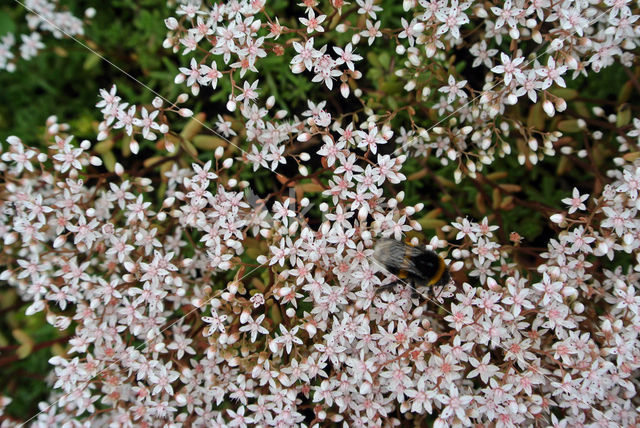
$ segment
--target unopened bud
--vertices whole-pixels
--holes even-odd
[[[238,286],[237,282],[233,281],[227,287],[229,292],[233,294],[236,294],[238,290]]]
[[[267,109],[271,109],[274,106],[275,102],[275,98],[272,94],[267,100],[265,104]]]
[[[369,213],[368,206],[369,205],[365,204],[358,210],[358,219],[361,223],[366,221],[367,218]]]
[[[298,135],[297,140],[301,142],[305,142],[309,140],[311,136],[312,135],[306,132],[305,132]]]
[[[553,104],[550,100],[546,100],[543,104],[543,109],[545,112],[549,117],[553,117],[555,113],[555,109]]]
[[[102,159],[96,156],[91,156],[90,159],[90,164],[94,166],[101,166],[102,164]]]
[[[178,28],[178,22],[174,17],[170,17],[166,19],[165,18],[164,22],[166,26],[169,30],[174,30]]]
[[[134,154],[138,154],[139,152],[139,144],[136,140],[132,139],[129,145],[129,147],[132,153]]]
[[[345,82],[343,82],[340,86],[340,90],[341,94],[344,98],[348,98],[350,93],[350,89],[349,85]]]
[[[60,235],[54,240],[53,247],[55,248],[59,248],[63,246],[65,244],[66,240],[66,235]]]
[[[464,265],[464,262],[462,261],[456,261],[458,262],[454,262],[450,267],[450,271],[452,272],[456,272],[462,269]]]
[[[580,302],[575,302],[572,308],[574,312],[574,313],[579,314],[583,313],[585,308],[583,304]]]
[[[564,222],[565,221],[565,217],[564,214],[560,213],[558,213],[551,216],[550,219],[553,223],[560,224]]]

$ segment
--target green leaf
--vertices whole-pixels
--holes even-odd
[[[7,13],[0,13],[0,36],[2,36],[8,33],[14,33],[16,29],[15,23]]]
[[[378,57],[380,63],[385,69],[389,69],[390,67],[391,56],[390,56],[388,51],[383,51]]]
[[[616,122],[616,126],[621,127],[627,125],[631,122],[631,110],[627,108],[624,108],[619,111],[617,115]]]
[[[387,97],[387,103],[392,110],[397,110],[399,107],[398,103],[395,97],[391,95]]]
[[[227,145],[227,142],[221,138],[216,136],[204,135],[198,135],[193,138],[192,142],[195,147],[202,150],[207,151],[212,151],[221,146],[224,147]]]
[[[89,53],[83,65],[83,70],[90,70],[94,68],[100,63],[101,59],[99,56],[93,53]]]
[[[367,53],[367,59],[370,64],[375,68],[380,69],[383,67],[381,62],[377,55],[373,52],[371,51]]]
[[[573,133],[580,132],[580,128],[578,124],[578,121],[574,119],[570,120],[565,120],[559,121],[557,126],[559,130],[565,132],[569,133]]]
[[[439,229],[445,226],[448,223],[443,220],[435,218],[430,218],[426,216],[418,220],[418,222],[422,227],[424,229]]]
[[[115,168],[116,160],[115,156],[112,151],[108,151],[101,155],[103,161],[105,166],[109,172],[114,172]]]
[[[562,98],[566,101],[569,101],[574,99],[578,97],[579,93],[577,90],[569,88],[563,88],[555,87],[549,90],[552,94]]]

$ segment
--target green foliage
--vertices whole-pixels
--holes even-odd
[[[2,339],[7,340],[0,349],[5,348],[8,352],[0,351],[0,395],[8,396],[14,399],[5,410],[6,414],[17,419],[24,419],[25,415],[31,415],[37,413],[37,403],[48,398],[50,394],[50,387],[44,380],[51,368],[48,361],[52,356],[52,346],[46,346],[38,349],[38,344],[51,341],[65,335],[46,322],[44,313],[39,313],[32,316],[25,316],[26,305],[19,307],[7,308],[7,312],[0,312],[0,330],[6,334]],[[17,346],[21,345],[24,340],[28,345],[25,357],[13,360],[11,357],[22,352]],[[4,299],[10,291],[6,291],[2,295]]]
[[[51,357],[51,353],[49,348],[43,348],[29,355],[26,359],[15,362],[1,371],[0,381],[4,386],[1,391],[2,394],[10,397],[14,400],[5,408],[5,414],[19,420],[24,418],[27,415],[33,415],[38,412],[37,403],[47,400],[50,394],[51,390],[50,386],[45,383],[44,379],[51,369],[50,365],[48,361]]]
[[[0,72],[0,140],[4,141],[8,135],[20,135],[25,142],[36,145],[40,143],[38,137],[43,133],[46,118],[55,113],[61,121],[70,123],[77,130],[78,137],[95,137],[95,128],[100,113],[91,107],[98,101],[98,90],[118,83],[121,93],[132,103],[149,103],[154,96],[147,90],[134,82],[115,67],[120,68],[138,79],[147,86],[167,96],[176,95],[179,90],[172,83],[177,66],[167,58],[171,53],[161,47],[166,30],[161,23],[169,13],[165,0],[146,0],[142,1],[114,0],[105,8],[103,2],[93,0],[84,2],[61,1],[60,5],[67,6],[77,17],[82,17],[86,8],[94,6],[98,11],[91,24],[85,26],[85,38],[77,38],[114,64],[108,63],[75,41],[66,39],[42,38],[47,48],[29,62],[19,59],[16,73]],[[15,31],[19,34],[29,33],[25,19],[26,12],[19,4],[0,7],[0,37],[10,31]]]

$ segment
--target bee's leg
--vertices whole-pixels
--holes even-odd
[[[421,287],[421,289],[425,289],[424,284],[417,283],[416,281],[412,281],[411,284],[410,283],[413,292],[411,297],[416,299],[423,300],[428,299],[428,296],[427,298],[423,292],[418,291],[418,287]]]
[[[424,297],[424,295],[422,293],[418,292],[416,287],[412,284],[412,295],[411,297],[415,299],[423,299]]]
[[[398,280],[394,281],[393,281],[387,284],[382,285],[377,288],[376,291],[377,294],[381,293],[385,291],[393,291],[399,282]]]

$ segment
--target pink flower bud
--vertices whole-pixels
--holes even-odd
[[[543,109],[545,112],[549,117],[553,117],[555,113],[555,109],[553,104],[550,100],[546,100],[543,104]]]
[[[559,213],[552,215],[550,218],[551,221],[557,224],[560,224],[564,222],[565,221],[565,217],[564,214],[560,213]]]
[[[305,132],[298,135],[297,140],[301,142],[305,142],[309,140],[311,136],[312,135],[306,132]]]
[[[173,30],[177,29],[179,24],[177,20],[173,17],[170,17],[166,19],[165,18],[164,22],[166,26],[169,30]]]
[[[61,235],[57,237],[54,242],[53,245],[54,248],[59,248],[63,246],[66,241],[66,235]]]
[[[358,211],[358,218],[360,222],[362,222],[366,221],[367,218],[369,213],[368,206],[368,204],[364,204]]]
[[[193,112],[190,109],[186,108],[181,108],[178,112],[179,115],[183,117],[189,117],[193,116]]]
[[[345,82],[343,82],[340,86],[340,90],[341,94],[344,98],[348,98],[348,97],[350,93],[350,89],[349,85]]]
[[[133,154],[138,154],[139,152],[139,143],[135,140],[132,139],[129,145],[130,149]]]
[[[227,288],[228,288],[228,291],[233,294],[236,294],[238,290],[238,286],[237,282],[234,281],[229,284]]]
[[[583,313],[585,308],[583,304],[579,302],[576,302],[573,306],[572,308],[573,310],[576,314],[580,314]]]
[[[299,74],[305,71],[306,69],[306,68],[303,62],[302,62],[291,65],[291,69],[292,73],[297,74]]]
[[[184,74],[180,73],[175,76],[174,81],[175,84],[181,84],[186,80],[186,76]]]
[[[452,264],[450,268],[450,271],[454,272],[458,271],[462,269],[464,265],[464,262],[462,261],[457,261]]]
[[[267,109],[271,109],[274,106],[275,102],[275,98],[272,94],[267,100],[265,104],[265,105]]]

